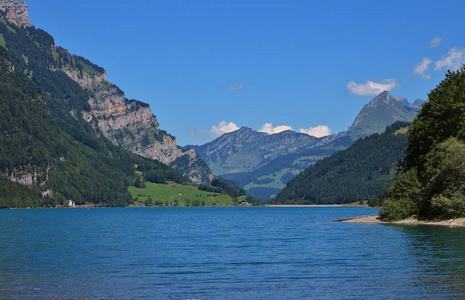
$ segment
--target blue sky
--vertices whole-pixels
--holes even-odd
[[[340,132],[346,130],[363,106],[384,89],[389,89],[394,96],[405,96],[411,101],[422,98],[442,80],[447,69],[457,68],[465,59],[465,23],[463,19],[465,1],[310,1],[277,0],[273,1],[173,0],[134,0],[130,1],[100,0],[65,1],[61,0],[26,0],[32,23],[53,35],[57,44],[78,55],[84,56],[107,70],[109,80],[125,91],[127,98],[133,98],[149,103],[162,128],[177,137],[179,145],[206,143],[222,133],[244,126],[273,133],[287,128],[318,135]]]

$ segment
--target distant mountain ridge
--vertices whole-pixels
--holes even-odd
[[[365,105],[347,131],[320,138],[311,137],[305,134],[289,131],[271,135],[255,131],[246,127],[223,135],[211,142],[201,146],[192,146],[196,151],[209,166],[215,174],[227,179],[238,181],[249,195],[266,199],[276,195],[291,179],[317,161],[349,146],[359,139],[374,133],[383,133],[387,127],[397,121],[411,122],[424,101],[420,100],[410,103],[403,97],[395,98],[386,90]]]
[[[261,167],[272,160],[285,155],[302,151],[316,145],[322,138],[313,137],[306,134],[290,131],[286,131],[271,135],[266,133],[255,131],[247,127],[243,127],[238,130],[223,135],[211,142],[201,146],[192,146],[200,156],[210,167],[215,174],[220,175],[231,173],[246,172],[252,171]]]

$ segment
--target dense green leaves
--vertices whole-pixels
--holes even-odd
[[[416,119],[413,121],[408,142],[407,151],[407,164],[408,168],[415,167],[419,169],[421,177],[427,155],[435,146],[451,137],[457,137],[463,140],[465,137],[465,73],[462,69],[456,72],[447,71],[446,77],[429,95],[429,101],[424,104]]]
[[[396,182],[388,191],[388,196],[381,215],[383,219],[390,220],[414,216],[424,219],[451,218],[465,216],[465,75],[465,71],[463,68],[455,72],[448,71],[445,78],[429,95],[429,101],[423,107],[412,125],[408,141],[407,154],[403,169]],[[405,189],[401,191],[396,191],[395,187],[401,184],[405,185]],[[395,211],[392,207],[402,210],[402,215]],[[408,182],[404,180],[407,175],[411,178]],[[416,179],[412,178],[410,174],[416,174]]]
[[[412,169],[404,173],[400,174],[394,184],[388,188],[387,192],[389,196],[383,203],[383,207],[380,213],[380,217],[385,220],[391,221],[403,219],[412,216],[417,216],[419,212],[419,208],[417,204],[421,198],[421,187],[417,177],[416,169]]]

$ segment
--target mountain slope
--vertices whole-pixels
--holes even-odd
[[[18,70],[26,74],[43,89],[49,92],[55,89],[52,78],[66,76],[78,84],[82,90],[77,92],[79,100],[71,99],[65,88],[60,90],[69,112],[76,118],[81,118],[90,124],[98,134],[105,137],[114,144],[145,157],[158,160],[166,164],[171,164],[180,170],[195,183],[204,183],[208,184],[213,177],[207,165],[192,151],[183,151],[177,146],[175,138],[164,131],[160,129],[157,119],[151,112],[149,105],[139,101],[127,99],[122,91],[116,86],[107,81],[105,70],[82,57],[72,55],[66,50],[56,46],[52,37],[42,30],[34,28],[29,22],[26,3],[16,0],[0,0],[0,11],[2,18],[0,25],[0,35]]]
[[[271,203],[278,204],[340,204],[366,200],[371,197],[376,196],[387,186],[392,183],[395,169],[399,160],[405,157],[405,152],[407,140],[406,127],[410,123],[402,122],[397,122],[387,128],[385,132],[381,134],[377,133],[359,140],[347,149],[317,162],[292,180],[288,184]]]
[[[72,199],[78,204],[91,203],[104,206],[124,206],[133,202],[127,188],[134,178],[136,169],[135,165],[144,165],[149,170],[163,172],[168,171],[177,172],[159,162],[145,159],[115,146],[109,142],[98,138],[87,123],[70,118],[60,120],[57,107],[54,114],[49,111],[47,105],[57,104],[52,96],[44,92],[23,73],[19,71],[12,58],[4,47],[0,47],[0,190],[0,208],[19,207],[35,207],[63,205],[66,199]],[[64,121],[72,130],[75,137],[65,131],[57,122]],[[56,85],[64,84],[58,78],[54,78]],[[76,84],[71,81],[69,95],[73,94],[72,84]]]
[[[418,100],[412,104],[409,104],[406,99],[401,97],[395,99],[388,91],[384,91],[363,107],[353,123],[349,128],[349,135],[354,141],[362,137],[375,133],[380,133],[384,131],[387,126],[397,121],[402,121],[411,122],[416,115],[417,111],[421,108],[421,100]]]

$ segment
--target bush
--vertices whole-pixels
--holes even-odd
[[[405,219],[411,217],[415,215],[417,211],[417,205],[410,199],[405,198],[401,199],[389,199],[385,201],[379,215],[382,221],[395,221]]]
[[[416,169],[412,169],[399,175],[393,186],[389,187],[387,191],[388,197],[383,203],[383,207],[380,213],[380,218],[385,221],[391,221],[403,219],[418,215],[419,208],[421,200],[421,187],[417,177]]]
[[[459,192],[455,192],[449,197],[442,195],[438,195],[432,198],[431,203],[431,209],[436,212],[437,215],[441,218],[454,218],[458,217],[465,216],[465,197],[463,193]]]
[[[153,205],[153,201],[151,197],[149,196],[147,200],[146,198],[145,205],[146,206],[152,206]]]

